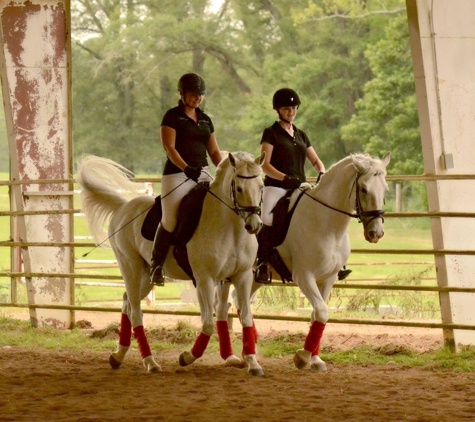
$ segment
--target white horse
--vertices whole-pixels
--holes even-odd
[[[228,155],[218,166],[215,179],[211,184],[204,201],[202,213],[197,229],[187,245],[188,259],[194,275],[201,313],[202,329],[192,349],[181,354],[179,359],[180,365],[185,366],[192,363],[203,354],[214,331],[213,306],[215,286],[219,292],[227,290],[228,281],[234,285],[243,323],[243,357],[247,365],[249,375],[263,375],[263,371],[256,358],[255,345],[255,331],[250,305],[251,289],[253,281],[252,267],[257,251],[256,235],[262,224],[259,216],[261,195],[263,184],[261,175],[265,154],[254,160],[248,153],[237,152]],[[143,316],[140,304],[152,289],[149,273],[149,267],[152,251],[152,242],[142,238],[141,227],[147,211],[154,203],[154,197],[142,196],[129,200],[126,193],[137,190],[138,185],[127,178],[128,170],[110,160],[93,156],[85,156],[78,170],[78,181],[81,186],[82,207],[97,242],[106,236],[103,226],[109,223],[110,242],[118,262],[125,284],[118,348],[108,360],[115,370],[121,365],[130,346],[132,331],[138,343],[143,363],[148,372],[157,372],[162,370],[153,357],[143,327]],[[227,314],[228,310],[227,295],[219,294],[220,299],[216,311],[216,324],[219,335],[221,357],[230,365],[242,362],[233,352],[228,329]],[[165,274],[173,279],[186,280],[191,279],[177,264],[170,252],[164,266]]]
[[[320,341],[329,316],[326,302],[339,270],[345,265],[350,254],[350,244],[347,231],[351,217],[356,217],[363,224],[365,239],[371,243],[377,243],[384,234],[382,209],[385,193],[388,189],[385,177],[390,158],[389,152],[382,160],[374,159],[367,155],[359,154],[346,157],[334,165],[323,175],[319,184],[311,189],[299,189],[291,196],[290,207],[294,205],[298,196],[304,191],[300,200],[297,204],[285,240],[276,248],[292,275],[292,279],[309,301],[313,309],[311,316],[311,326],[303,348],[297,351],[294,357],[294,363],[298,369],[303,369],[310,363],[311,371],[326,371],[326,364],[319,356]],[[258,283],[253,283],[251,296],[263,285]]]

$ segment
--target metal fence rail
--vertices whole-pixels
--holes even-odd
[[[335,283],[333,288],[346,289],[363,289],[397,291],[434,292],[443,293],[475,293],[475,288],[427,286],[371,284],[360,283]],[[329,322],[333,323],[412,327],[447,329],[475,330],[475,325],[413,322],[409,321],[338,318],[330,318]],[[475,255],[475,250],[433,249],[352,249],[351,254],[406,255]],[[2,271],[0,277],[9,277],[12,283],[20,278],[30,278],[34,277],[103,280],[122,280],[122,276],[118,275],[87,274],[47,273],[33,273]],[[26,242],[9,240],[0,242],[0,247],[18,248],[35,247],[59,247],[82,248],[93,248],[97,245],[92,242]],[[387,212],[384,218],[475,218],[475,213],[469,212]],[[0,307],[59,309],[75,311],[106,312],[121,312],[121,308],[106,307],[66,306],[7,303],[0,303]],[[475,175],[447,175],[443,176],[429,175],[399,175],[386,177],[386,181],[398,181],[475,180]],[[0,216],[15,218],[20,216],[37,215],[68,214],[81,215],[81,209],[64,209],[63,210],[13,211],[1,211]],[[75,178],[56,180],[30,180],[0,181],[0,186],[10,186],[32,184],[36,185],[75,183]],[[191,316],[199,316],[200,312],[144,309],[143,313]],[[278,320],[308,322],[308,318],[273,315],[263,315],[255,314],[254,319]],[[162,178],[135,178],[136,182],[160,183]],[[274,282],[269,285],[276,287],[297,287],[293,282],[285,285],[280,282]],[[308,182],[314,182],[317,178],[308,178]],[[397,263],[385,263],[385,265],[397,265]],[[237,314],[230,314],[231,317],[237,317]],[[354,265],[365,265],[359,262]],[[112,283],[117,286],[124,284]],[[377,265],[376,262],[369,265]]]

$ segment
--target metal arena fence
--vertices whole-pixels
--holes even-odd
[[[121,313],[121,307],[81,306],[66,306],[42,304],[27,304],[18,302],[16,294],[16,283],[27,278],[41,277],[46,278],[65,278],[74,280],[75,286],[100,286],[119,287],[124,285],[121,275],[62,273],[40,273],[16,271],[0,271],[0,278],[10,278],[11,302],[2,301],[5,295],[0,295],[0,307],[58,309],[76,311]],[[382,284],[383,278],[372,279],[353,279],[351,283],[345,282],[335,282],[333,289],[369,290],[425,292],[435,292],[439,294],[454,293],[475,293],[475,288],[410,285],[394,285]],[[330,323],[354,324],[447,329],[475,330],[475,325],[463,324],[412,321],[408,320],[400,320],[349,318],[329,318]],[[365,249],[351,249],[351,254],[384,255],[431,255],[435,256],[446,255],[475,255],[475,250],[427,249]],[[96,247],[95,243],[81,240],[88,240],[87,236],[72,242],[46,242],[0,241],[0,247],[14,249],[18,252],[21,248],[34,247],[59,247],[80,248],[92,248]],[[396,212],[386,212],[385,218],[475,218],[475,213],[445,212],[400,212],[396,190]],[[442,180],[475,180],[475,175],[451,175],[441,176],[427,175],[411,176],[387,176],[386,181],[391,182],[429,181]],[[37,215],[74,214],[75,218],[81,216],[81,209],[68,209],[64,210],[26,211],[0,211],[0,217],[10,217],[10,226],[15,228],[14,219],[20,216]],[[43,184],[74,183],[75,179],[63,179],[61,180],[41,180],[1,181],[0,186],[9,186],[27,184]],[[154,314],[190,316],[200,316],[199,312],[179,310],[159,309],[142,309],[145,314]],[[309,322],[309,317],[254,314],[254,318],[271,320]],[[403,265],[408,263],[404,262],[386,262],[354,263],[350,265]],[[273,281],[269,286],[282,288],[297,287],[294,283],[283,284],[279,281]],[[138,178],[134,181],[152,184],[161,182],[161,178],[152,178],[142,179]],[[75,264],[95,261],[76,259]],[[82,282],[78,280],[98,280],[98,282]],[[154,304],[154,296],[148,299]],[[422,261],[423,264],[432,264],[428,261]],[[230,317],[239,317],[231,312]],[[309,182],[314,182],[315,178],[309,178]],[[372,281],[369,283],[361,283],[361,281]],[[110,266],[114,261],[106,263]]]

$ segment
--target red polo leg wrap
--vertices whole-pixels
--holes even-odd
[[[200,358],[203,354],[207,346],[210,339],[210,336],[207,335],[201,332],[197,338],[193,347],[191,351],[192,355],[196,358]]]
[[[142,359],[143,359],[148,356],[152,355],[150,347],[147,340],[143,326],[138,326],[133,329],[134,336],[137,341],[139,349]]]
[[[312,353],[312,356],[318,356],[319,354],[320,346],[320,342],[319,342],[316,348]]]
[[[255,346],[256,342],[255,335],[255,330],[254,326],[250,327],[243,327],[243,354],[246,355],[255,354],[256,352]]]
[[[258,332],[256,328],[254,318],[253,321],[253,327],[254,331],[255,343],[257,343],[259,338]],[[237,314],[242,325],[241,314],[239,308],[237,311]]]
[[[255,343],[258,343],[259,337],[259,336],[255,323],[254,318],[253,321],[253,326],[255,341]]]
[[[126,314],[121,314],[121,322],[119,336],[119,344],[126,347],[129,347],[131,343],[132,330],[132,326],[130,320]]]
[[[219,342],[220,352],[221,357],[225,360],[230,356],[234,354],[231,342],[228,324],[228,321],[217,321],[216,323]]]
[[[317,351],[315,354],[319,355],[318,354],[321,339],[325,328],[325,324],[323,324],[317,321],[314,321],[307,336],[304,346],[305,350],[313,353]]]

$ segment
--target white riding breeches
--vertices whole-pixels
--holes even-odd
[[[177,222],[177,214],[179,205],[184,196],[192,190],[196,186],[196,182],[187,177],[184,172],[172,174],[163,176],[161,184],[161,195],[162,217],[161,224],[163,228],[169,232],[174,232]],[[199,178],[199,182],[211,182],[212,178],[209,174],[209,167],[204,167]]]
[[[262,223],[268,226],[272,226],[273,220],[273,216],[272,211],[275,206],[280,199],[286,194],[287,190],[282,188],[270,186],[265,186],[263,190],[261,213]]]

